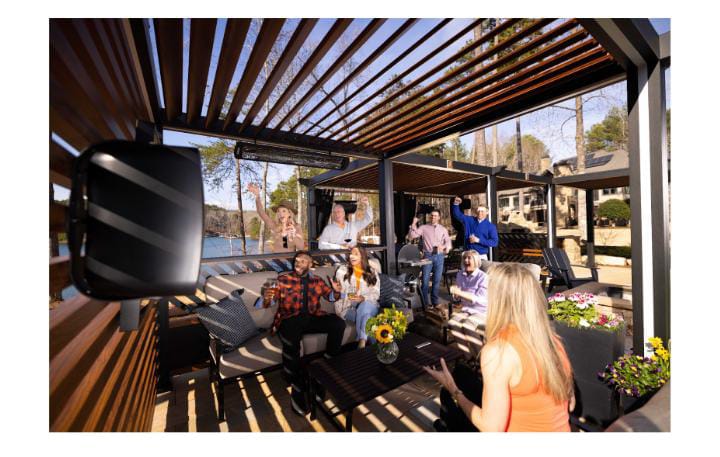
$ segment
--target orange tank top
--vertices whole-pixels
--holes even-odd
[[[569,424],[568,401],[557,402],[550,393],[545,390],[542,384],[542,373],[535,360],[530,349],[526,347],[514,325],[510,327],[501,333],[500,338],[509,343],[519,355],[522,367],[522,375],[519,383],[510,389],[511,410],[508,426],[506,431],[511,432],[521,431],[532,432],[570,432]],[[561,359],[566,370],[570,371],[570,363],[561,343]]]

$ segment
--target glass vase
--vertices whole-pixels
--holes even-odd
[[[377,344],[376,354],[379,361],[384,364],[390,364],[394,362],[397,358],[399,354],[399,348],[395,341],[389,343]]]

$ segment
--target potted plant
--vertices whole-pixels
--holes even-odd
[[[392,363],[397,359],[399,352],[399,348],[396,342],[403,338],[406,332],[407,326],[407,317],[403,312],[396,309],[393,304],[392,308],[385,308],[376,316],[369,319],[366,325],[366,332],[373,337],[376,343],[376,352],[378,360],[386,365]]]
[[[670,378],[670,350],[665,348],[661,338],[653,337],[648,340],[647,347],[653,353],[648,357],[632,354],[625,354],[606,366],[604,370],[598,373],[599,378],[618,394],[620,406],[620,414],[625,414],[633,411],[644,405]]]
[[[565,296],[561,292],[548,298],[549,306],[548,313],[553,320],[555,330],[562,339],[573,369],[576,386],[576,407],[573,415],[589,423],[605,427],[618,417],[618,409],[614,396],[597,377],[597,373],[624,353],[625,323],[621,315],[599,313],[594,306],[598,303],[597,297],[588,293],[576,293]]]

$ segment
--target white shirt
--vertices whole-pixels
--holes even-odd
[[[336,249],[342,249],[346,239],[350,239],[349,246],[352,247],[356,245],[357,241],[357,234],[373,221],[373,212],[369,203],[366,207],[363,219],[350,222],[346,222],[343,228],[333,222],[329,223],[324,229],[319,238],[319,249],[323,250]]]

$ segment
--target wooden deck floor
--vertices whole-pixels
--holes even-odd
[[[338,431],[319,411],[317,420],[310,421],[309,416],[299,417],[291,411],[289,389],[278,370],[225,387],[226,422],[217,422],[214,388],[209,382],[207,370],[201,370],[173,377],[174,391],[158,395],[155,407],[152,430],[174,432],[199,431],[209,432],[216,431],[270,431],[274,432],[287,431],[303,432],[322,431]],[[439,385],[426,375],[356,408],[353,417],[353,431],[368,432],[390,431],[397,432],[433,431],[432,422],[439,417]],[[344,424],[344,415],[337,417]],[[327,406],[332,406],[331,400],[327,400]]]

